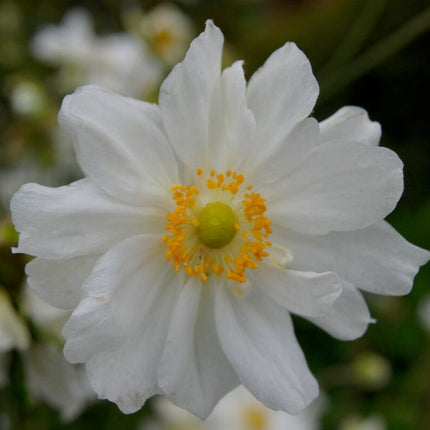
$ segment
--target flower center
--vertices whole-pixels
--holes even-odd
[[[267,239],[271,233],[270,222],[264,215],[266,210],[265,201],[258,193],[251,191],[253,186],[244,186],[245,180],[243,175],[229,171],[219,174],[213,171],[205,177],[203,170],[198,169],[192,185],[173,185],[172,190],[172,197],[176,204],[175,210],[167,215],[168,223],[165,227],[168,232],[163,236],[163,242],[167,245],[166,258],[178,272],[183,268],[187,275],[199,277],[204,283],[212,273],[217,276],[225,275],[228,279],[244,284],[246,283],[245,269],[256,269],[261,261],[269,255],[265,248],[273,245]]]
[[[220,202],[216,202],[212,203],[208,203],[200,212],[197,218],[199,224],[197,227],[197,233],[202,242],[208,247],[214,249],[222,248],[231,242],[237,232],[235,227],[237,223],[235,215],[230,206]]]

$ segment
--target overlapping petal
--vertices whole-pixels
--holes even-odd
[[[66,338],[65,354],[70,362],[85,362],[90,383],[101,398],[106,398],[117,403],[123,412],[128,413],[134,412],[140,408],[148,397],[161,392],[157,380],[157,369],[167,334],[171,316],[180,290],[176,284],[178,280],[172,267],[165,263],[160,236],[142,235],[130,238],[115,246],[99,260],[90,276],[84,284],[85,297],[81,301],[64,327],[63,334]]]
[[[127,237],[146,232],[152,232],[163,231],[162,211],[158,208],[149,206],[130,206],[113,199],[99,189],[89,179],[84,179],[65,186],[54,188],[46,187],[35,184],[26,184],[16,193],[11,202],[11,209],[12,217],[15,227],[20,234],[18,247],[15,251],[50,259],[70,258],[87,255],[99,255],[105,252],[115,244]]]
[[[336,274],[331,272],[319,273],[297,271],[275,267],[270,264],[261,264],[259,269],[249,274],[251,281],[254,286],[259,288],[270,297],[279,305],[294,313],[305,316],[319,316],[324,315],[339,296],[342,291],[339,278]]]
[[[338,143],[355,142],[374,146],[378,146],[381,135],[381,127],[379,123],[370,120],[366,111],[360,107],[350,106],[345,106],[340,109],[334,114],[320,123],[320,143]]]
[[[84,256],[69,259],[53,260],[41,258],[37,258],[30,262],[26,267],[26,273],[28,277],[28,284],[36,293],[41,298],[53,306],[65,309],[74,309],[78,304],[82,295],[82,284],[91,272],[99,256]]]
[[[257,183],[264,196],[269,193],[266,189],[270,190],[278,180],[283,184],[287,179],[296,169],[300,169],[301,164],[316,150],[318,142],[319,132],[319,126],[317,121],[313,118],[307,118],[298,123],[294,127],[283,140],[281,145],[276,151],[272,152],[259,154],[258,161],[254,160],[253,176],[257,178]]]
[[[340,143],[320,144],[305,161],[295,170],[265,190],[268,203],[268,215],[272,221],[290,229],[309,234],[323,234],[333,231],[345,231],[363,228],[383,219],[394,209],[403,191],[403,164],[397,155],[389,149],[351,142],[347,145]]]
[[[414,278],[420,266],[426,263],[430,258],[430,253],[408,242],[385,221],[382,221],[364,229],[348,232],[333,232],[326,235],[316,236],[297,233],[291,230],[283,229],[276,230],[276,240],[282,244],[294,250],[294,259],[290,266],[298,270],[327,271],[333,271],[359,288],[374,293],[389,295],[398,295],[407,294],[412,287]]]
[[[272,54],[261,68],[255,72],[249,82],[247,91],[248,105],[255,115],[257,124],[255,140],[253,141],[254,153],[258,158],[261,154],[267,155],[278,148],[283,140],[295,125],[310,114],[315,104],[319,91],[317,82],[312,73],[311,65],[304,54],[294,43],[288,42]]]
[[[215,306],[216,324],[221,345],[228,359],[235,370],[241,383],[258,399],[272,409],[280,409],[290,413],[298,413],[310,403],[318,394],[318,385],[307,366],[305,358],[295,337],[290,316],[286,311],[255,288],[245,297],[239,299],[230,291],[226,288],[218,288]]]
[[[254,136],[256,123],[253,113],[247,106],[246,85],[242,61],[237,61],[231,66],[223,70],[222,79],[223,126],[213,130],[213,133],[218,133],[210,147],[211,161],[211,167],[220,170],[218,171],[237,170],[245,163],[249,155],[247,149]]]
[[[220,346],[215,326],[214,305],[214,294],[219,285],[209,282],[202,286],[199,279],[191,278],[182,289],[173,313],[165,346],[158,371],[159,384],[165,394],[177,405],[187,409],[202,418],[206,418],[220,398],[232,389],[239,383],[236,374],[227,360]]]
[[[334,337],[341,340],[353,340],[363,335],[367,328],[369,323],[375,322],[370,315],[366,302],[360,292],[352,285],[344,281],[342,284],[342,293],[326,313],[320,317],[306,318],[308,319]]]
[[[84,173],[106,192],[118,200],[133,204],[162,204],[162,197],[166,198],[165,190],[169,189],[169,185],[178,181],[178,171],[176,159],[163,131],[159,126],[160,120],[153,120],[156,108],[152,105],[125,97],[95,86],[86,86],[77,89],[74,94],[67,96],[64,100],[58,118],[60,125],[72,137],[75,147],[78,161]]]
[[[200,168],[206,168],[209,164],[210,129],[220,127],[223,120],[223,113],[221,109],[221,61],[223,41],[223,36],[220,30],[214,25],[212,21],[208,21],[204,32],[192,42],[183,62],[176,65],[163,83],[160,90],[159,102],[165,128],[170,142],[183,162],[193,170]]]

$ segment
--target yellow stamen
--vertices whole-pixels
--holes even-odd
[[[217,276],[225,275],[227,279],[240,283],[246,283],[246,269],[256,269],[259,262],[269,255],[266,248],[272,245],[268,238],[271,234],[270,221],[264,215],[266,210],[265,201],[259,193],[251,192],[252,184],[241,190],[246,178],[242,174],[230,171],[217,174],[213,169],[206,178],[206,189],[193,186],[176,185],[172,186],[172,197],[176,204],[175,210],[167,215],[166,233],[162,240],[167,246],[166,261],[170,261],[175,270],[180,272],[181,266],[187,275],[199,277],[202,283],[206,282],[211,273]],[[203,191],[206,203],[209,195],[209,203],[202,204],[199,199]],[[196,171],[198,176],[204,176],[204,170],[200,168]],[[242,231],[242,235],[235,235],[238,230]]]

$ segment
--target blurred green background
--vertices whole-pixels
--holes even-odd
[[[430,8],[427,0],[222,0],[216,1],[186,0],[174,3],[192,21],[193,37],[203,30],[205,19],[212,18],[223,31],[226,39],[225,64],[243,58],[248,78],[274,50],[288,41],[294,41],[309,57],[322,90],[313,115],[321,121],[344,105],[357,105],[367,110],[371,119],[381,122],[383,132],[381,144],[397,152],[405,164],[405,192],[397,208],[387,220],[412,243],[430,250],[430,123],[428,114],[430,55]],[[30,43],[37,31],[48,23],[59,24],[66,12],[77,6],[84,7],[92,16],[96,35],[129,31],[134,14],[149,11],[160,1],[46,1],[5,0],[0,5],[0,180],[3,184],[0,208],[0,286],[7,290],[16,309],[21,312],[20,299],[27,256],[9,254],[16,239],[8,213],[7,196],[25,182],[37,181],[57,163],[54,141],[57,114],[64,94],[51,84],[59,68],[40,61],[31,52]],[[355,417],[382,416],[389,430],[425,430],[430,428],[430,330],[422,323],[418,312],[430,290],[430,264],[418,273],[413,291],[407,297],[367,297],[372,314],[377,321],[360,340],[341,343],[300,319],[295,318],[296,332],[310,365],[328,398],[328,405],[322,419],[321,430],[348,428],[344,424]],[[115,405],[105,401],[92,404],[74,422],[64,423],[57,412],[46,404],[35,402],[27,390],[21,355],[15,351],[9,367],[10,383],[0,391],[0,429],[135,429],[153,414],[150,402],[138,413],[128,416],[121,414]],[[30,112],[17,111],[12,102],[16,87],[23,82],[34,84],[42,101],[41,108]],[[68,177],[47,176],[47,185],[59,185],[75,178],[72,172]],[[33,339],[38,337],[37,329],[30,326]],[[156,101],[156,87],[148,99]],[[168,73],[168,67],[164,66],[162,74]]]

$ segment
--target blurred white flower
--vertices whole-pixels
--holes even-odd
[[[61,335],[61,328],[70,316],[70,311],[68,311],[54,307],[40,298],[27,286],[24,286],[22,305],[23,311],[38,329],[51,338],[58,344],[64,343],[64,339]]]
[[[367,418],[353,417],[347,418],[340,426],[339,430],[387,430],[386,420],[381,416],[377,415],[373,415]]]
[[[420,301],[418,305],[418,318],[423,328],[430,332],[430,294],[426,294]]]
[[[368,389],[380,389],[388,384],[392,373],[389,361],[382,356],[373,352],[363,352],[357,356],[352,364],[352,378],[356,381],[353,381]]]
[[[143,15],[140,21],[138,30],[148,42],[154,53],[164,61],[167,65],[172,66],[182,59],[194,35],[193,26],[189,17],[185,14],[176,6],[170,3],[159,4]]]
[[[100,85],[125,95],[131,95],[136,97],[147,96],[156,88],[161,78],[161,69],[159,63],[151,56],[147,47],[142,40],[127,33],[120,33],[101,36],[94,35],[91,19],[88,13],[82,9],[74,9],[65,15],[63,22],[59,25],[49,25],[39,31],[35,36],[32,42],[32,49],[34,56],[40,60],[60,68],[59,84],[61,91],[68,91],[80,85],[91,83]]]
[[[9,357],[9,352],[14,349],[22,351],[28,348],[30,344],[30,334],[24,322],[12,305],[8,295],[4,289],[0,287],[0,389],[7,384],[9,379],[8,375]]]
[[[243,386],[239,386],[220,401],[206,420],[201,420],[183,409],[177,407],[164,397],[160,397],[155,400],[155,409],[159,424],[159,429],[180,430],[285,430],[320,430],[320,418],[324,408],[322,398],[315,401],[299,415],[290,415],[284,412],[271,410],[255,399]]]
[[[53,186],[81,177],[81,173],[75,157],[70,158],[70,150],[74,150],[69,138],[62,132],[53,129],[52,133],[53,143],[53,157],[55,161],[51,164],[45,165],[35,158],[26,157],[0,171],[0,213],[4,213],[8,212],[10,200],[13,195],[20,187],[25,182],[39,182]]]
[[[30,335],[25,323],[13,307],[8,296],[8,295],[4,289],[0,287],[0,352],[6,352],[13,349],[24,350],[28,348],[30,343]]]
[[[24,291],[24,308],[39,333],[45,340],[35,342],[24,354],[24,365],[27,388],[33,399],[44,402],[60,412],[63,421],[70,421],[76,418],[96,397],[90,386],[83,366],[69,363],[65,360],[62,350],[63,339],[60,333],[62,325],[70,316],[70,312],[53,307],[39,298],[27,287]]]
[[[12,110],[19,115],[26,116],[32,116],[36,115],[46,108],[46,100],[44,92],[40,85],[35,82],[29,81],[23,81],[15,85],[11,92],[10,97],[9,97]]]
[[[85,362],[91,385],[100,397],[116,402],[124,413],[136,412],[152,394],[165,394],[173,403],[205,418],[221,398],[241,383],[266,406],[295,414],[303,410],[318,394],[318,387],[294,334],[290,312],[308,319],[339,339],[355,339],[363,334],[372,318],[358,288],[380,294],[407,294],[419,267],[429,259],[430,253],[410,244],[382,219],[393,210],[403,190],[402,163],[393,151],[378,146],[381,126],[369,120],[365,110],[346,106],[320,124],[310,117],[319,91],[307,57],[291,42],[274,52],[246,85],[241,61],[221,71],[223,33],[209,20],[204,32],[192,42],[184,61],[176,66],[161,86],[159,106],[128,98],[94,86],[82,87],[64,100],[59,116],[60,125],[73,137],[79,163],[86,177],[65,187],[49,188],[34,184],[24,185],[11,201],[12,218],[20,237],[17,251],[37,256],[26,268],[30,285],[41,297],[57,307],[75,310],[62,331],[66,338],[65,353],[70,362]]]
[[[80,365],[73,365],[66,361],[63,355],[61,346],[50,343],[42,342],[38,342],[31,347],[24,355],[24,362],[27,388],[33,399],[44,402],[60,412],[61,418],[65,421],[71,421],[81,414],[84,409],[96,399],[95,393],[90,388],[84,367]]]

